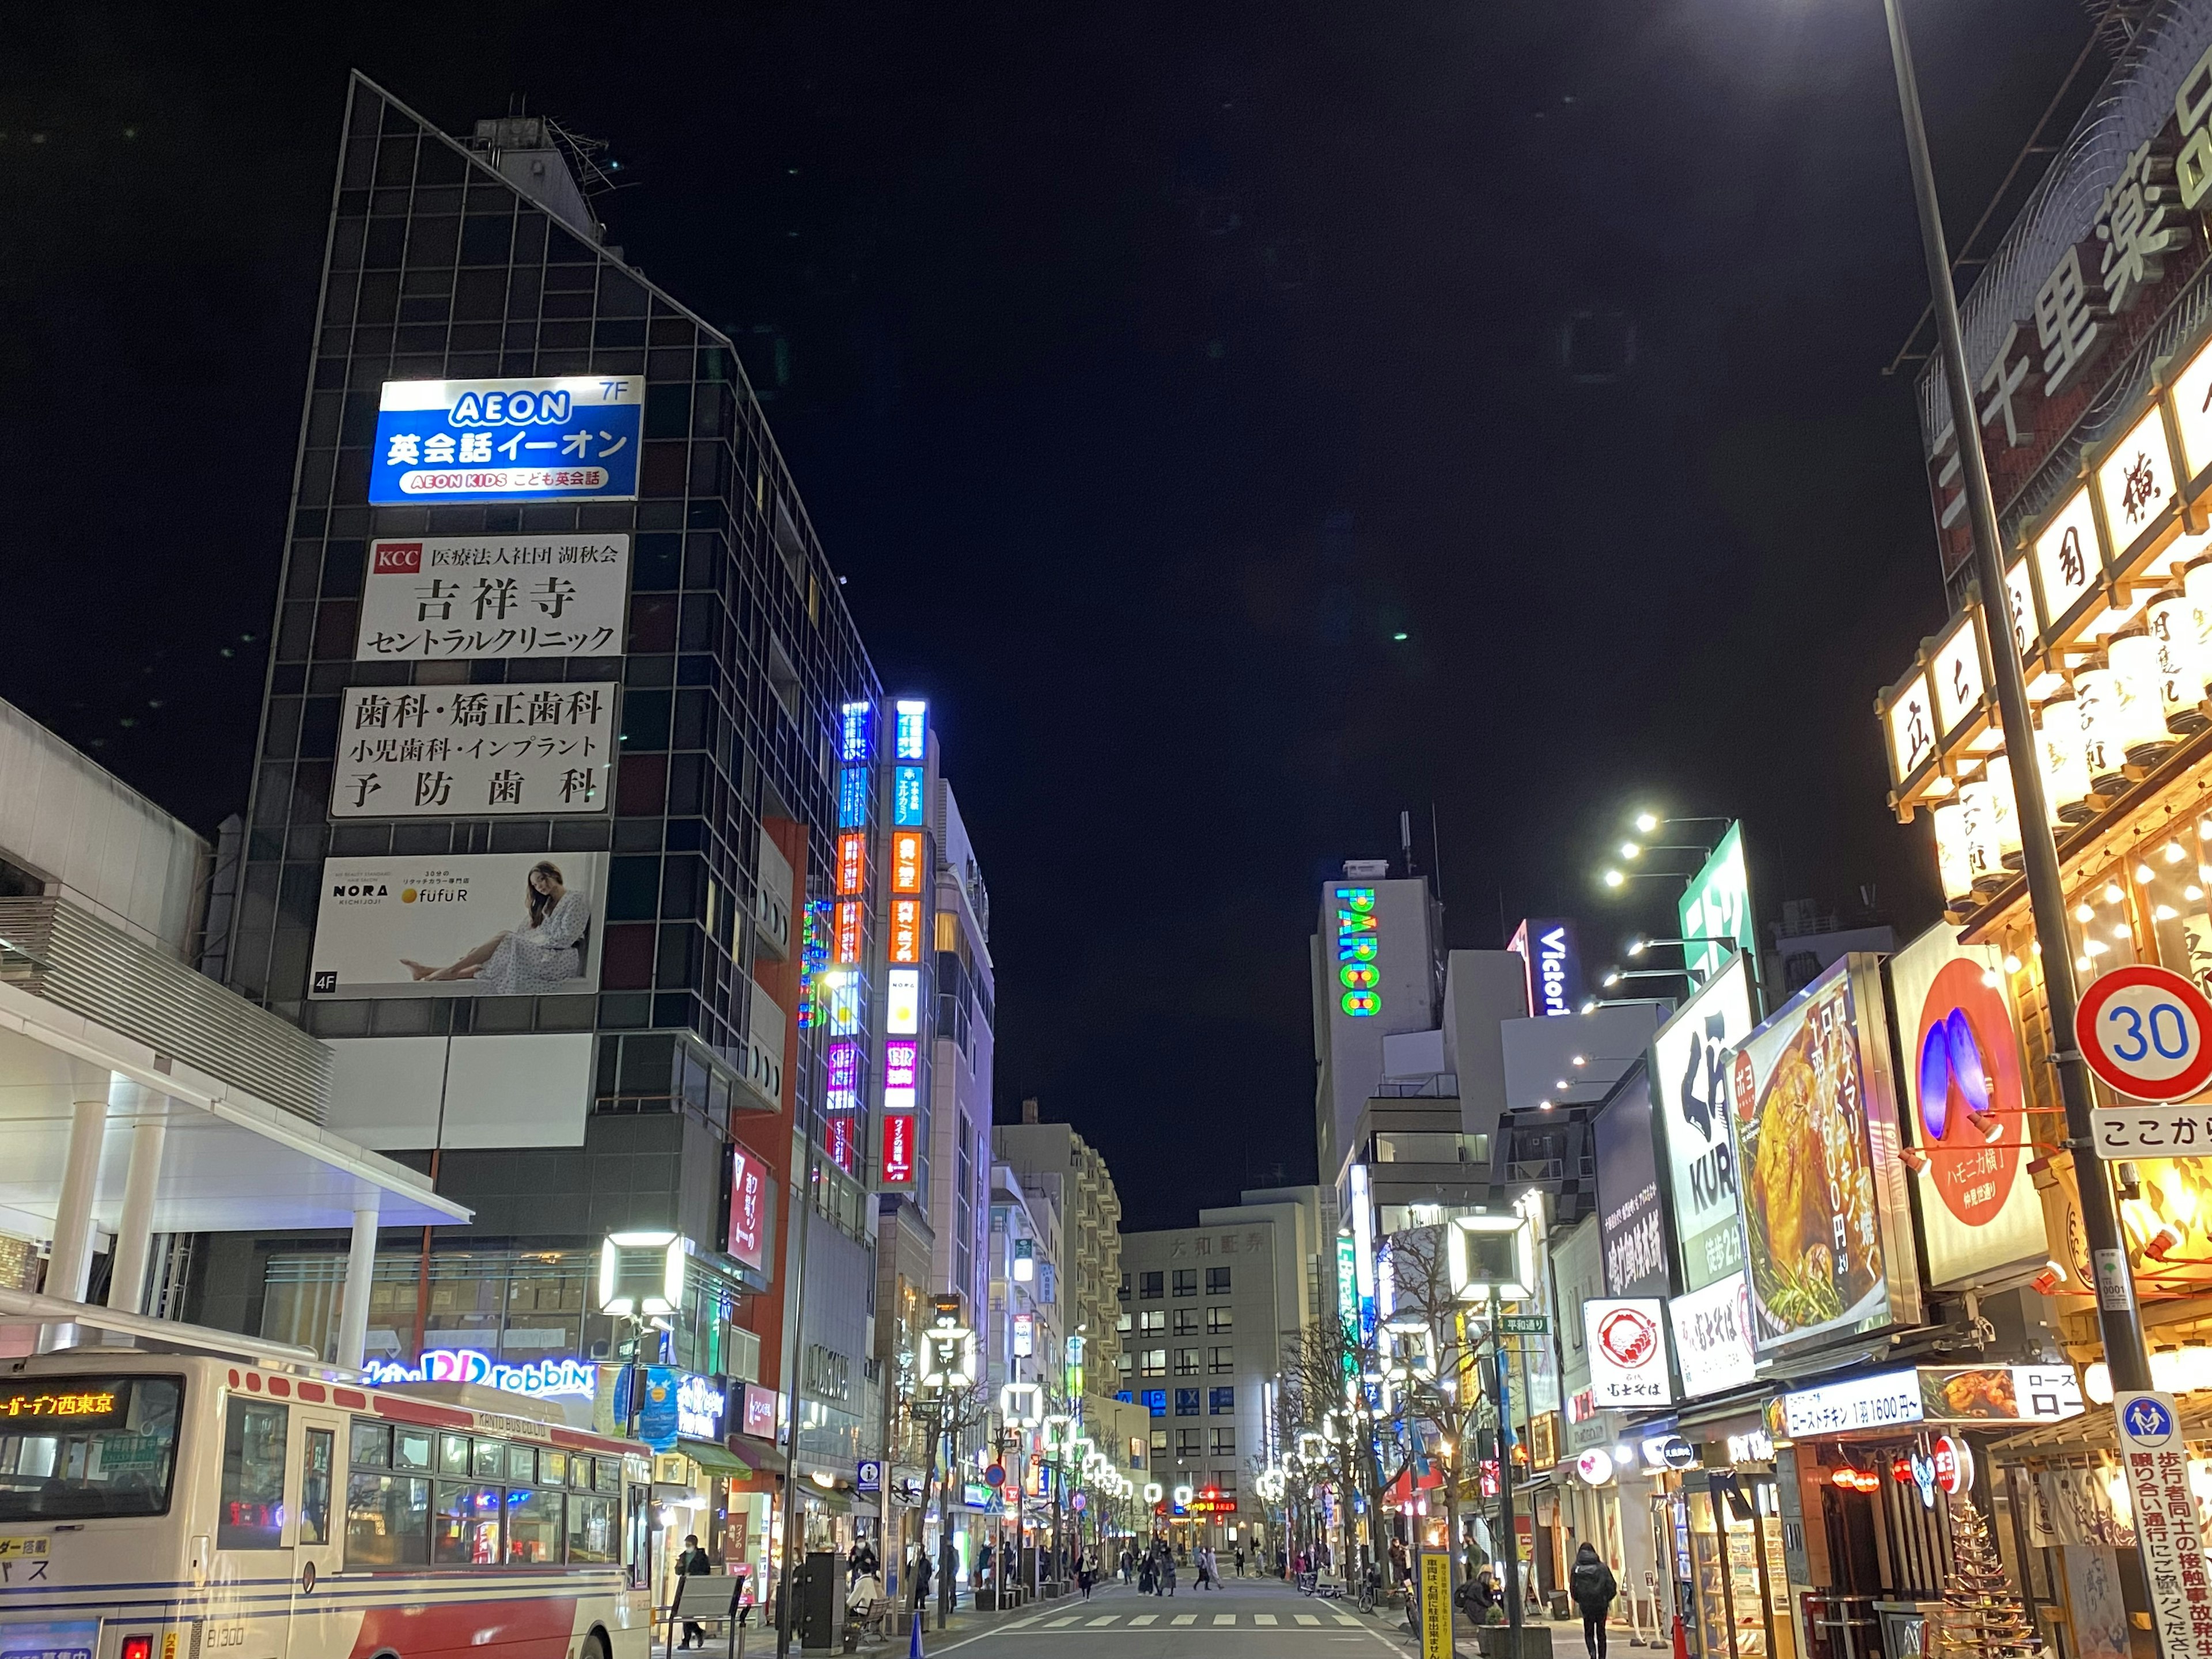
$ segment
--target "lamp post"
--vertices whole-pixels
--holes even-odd
[[[2019,653],[2009,647],[2009,629],[1996,628],[1990,655],[2007,747],[2005,762],[2013,780],[2031,909],[2038,939],[2053,1050],[2095,1284],[2100,1330],[2116,1389],[2141,1389],[2152,1386],[2142,1328],[2107,1175],[2093,1152],[2093,1097],[2087,1065],[2074,1039],[2076,994],[2059,860],[2046,810],[2044,779],[2034,762],[2033,728]],[[2008,604],[1996,514],[1963,337],[1901,0],[1883,0],[1941,353],[1972,526],[1975,577],[1985,603],[2003,614]]]

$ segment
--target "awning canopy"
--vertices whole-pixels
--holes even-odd
[[[712,1474],[727,1476],[749,1477],[757,1472],[720,1443],[685,1438],[678,1440],[677,1449]]]

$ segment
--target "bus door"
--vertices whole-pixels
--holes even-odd
[[[329,1659],[350,1651],[362,1610],[347,1608],[337,1598],[335,1579],[342,1568],[344,1516],[341,1475],[343,1469],[349,1420],[343,1413],[301,1405],[294,1407],[287,1486],[292,1498],[290,1659]]]
[[[220,1659],[287,1659],[289,1607],[283,1589],[293,1575],[288,1516],[296,1485],[297,1405],[262,1394],[232,1389],[224,1400],[222,1458],[202,1651]]]

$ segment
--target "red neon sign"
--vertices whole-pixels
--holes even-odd
[[[912,1187],[915,1179],[915,1146],[916,1116],[914,1113],[886,1112],[880,1116],[880,1185],[886,1187]]]

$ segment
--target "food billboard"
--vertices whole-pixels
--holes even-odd
[[[1739,1045],[1728,1059],[1729,1103],[1743,1160],[1742,1193],[1754,1343],[1762,1358],[1782,1348],[1920,1318],[1921,1301],[1902,1167],[1880,958],[1855,952],[1838,960]]]

